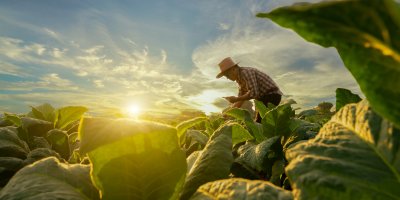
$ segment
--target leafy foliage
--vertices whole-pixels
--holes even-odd
[[[356,79],[359,84],[361,89],[373,107],[378,113],[388,118],[400,128],[400,105],[397,100],[400,99],[400,78],[400,32],[400,6],[391,0],[372,0],[368,1],[356,0],[346,0],[342,1],[331,1],[314,4],[298,4],[291,6],[276,9],[269,13],[261,13],[256,16],[261,17],[266,17],[284,27],[291,28],[307,40],[321,45],[325,47],[335,47],[338,51],[345,65]]]
[[[256,200],[260,199],[277,200],[292,200],[293,196],[290,191],[286,191],[280,188],[275,186],[269,182],[265,181],[256,180],[252,181],[238,178],[228,179],[211,182],[201,186],[196,192],[190,200],[203,200],[226,199],[237,199]]]
[[[399,158],[400,131],[387,121],[383,119],[370,108],[368,102],[364,100],[358,104],[350,104],[342,108],[320,131],[316,138],[308,141],[300,143],[287,151],[286,157],[289,161],[289,165],[286,169],[289,178],[293,184],[294,193],[298,199],[374,199],[378,197],[381,199],[397,199],[400,195],[398,188],[400,185],[400,156]]]
[[[184,187],[180,196],[180,199],[189,199],[199,186],[208,182],[220,179],[227,178],[229,174],[231,165],[233,161],[233,157],[231,152],[232,146],[232,129],[233,129],[231,124],[226,124],[221,127],[214,133],[205,147],[194,162],[189,172],[185,181]]]
[[[92,184],[89,175],[90,166],[77,164],[73,165],[69,165],[60,163],[53,156],[39,161],[20,170],[15,175],[9,182],[0,192],[0,199],[8,200],[21,199],[72,199],[81,200],[92,199],[94,200],[99,199],[99,194],[95,187]]]

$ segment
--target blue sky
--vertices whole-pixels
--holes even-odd
[[[66,1],[40,0],[33,1],[13,0],[2,0],[0,6],[0,112],[8,112],[21,113],[29,111],[29,107],[47,102],[57,107],[69,105],[85,105],[94,113],[124,112],[129,105],[138,104],[143,111],[162,112],[177,112],[177,110],[194,108],[209,112],[216,112],[228,104],[219,97],[237,94],[236,84],[225,79],[215,79],[218,69],[218,62],[229,55],[242,66],[252,66],[260,69],[270,75],[279,84],[286,97],[296,100],[300,108],[312,107],[323,101],[334,102],[335,91],[336,87],[344,87],[361,94],[356,82],[344,66],[335,49],[322,47],[307,42],[292,31],[282,28],[268,20],[254,17],[256,13],[269,11],[277,7],[296,3],[296,0],[249,0],[245,1],[233,0],[207,0],[203,1],[171,0],[167,1],[157,0],[140,1],[136,0],[117,0],[113,1],[99,0]]]

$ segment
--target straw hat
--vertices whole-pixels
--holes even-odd
[[[233,61],[231,57],[228,57],[224,59],[218,64],[220,68],[220,70],[221,72],[215,77],[218,78],[222,77],[227,70],[234,66],[238,64]]]

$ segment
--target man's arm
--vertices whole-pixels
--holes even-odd
[[[238,97],[233,96],[225,97],[223,97],[231,103],[233,103],[232,107],[236,107],[240,108],[244,101],[252,99],[250,93],[251,95],[251,91],[248,91],[248,92],[243,95],[242,95]]]

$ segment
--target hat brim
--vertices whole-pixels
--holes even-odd
[[[233,67],[238,65],[240,63],[238,62],[236,63],[234,63],[236,64],[232,66],[219,73],[216,77],[217,79],[222,77],[225,73]]]

